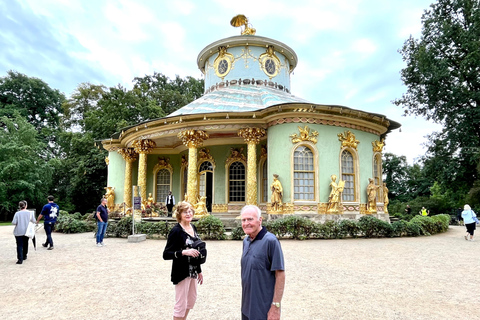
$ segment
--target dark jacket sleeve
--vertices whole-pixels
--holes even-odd
[[[183,236],[182,230],[177,225],[173,227],[168,236],[166,245],[163,254],[163,259],[166,260],[180,259],[184,259],[187,257],[182,256],[182,251],[184,246],[185,240]]]

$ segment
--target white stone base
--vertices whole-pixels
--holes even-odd
[[[144,241],[146,240],[146,234],[134,234],[136,235],[132,235],[128,236],[128,242],[135,242],[133,243]]]

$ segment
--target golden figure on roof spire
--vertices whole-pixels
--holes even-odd
[[[251,26],[252,25],[248,23],[248,18],[244,15],[243,14],[239,14],[231,19],[230,23],[233,27],[237,27],[244,26],[244,28],[241,33],[241,35],[255,35],[256,31],[256,29]]]

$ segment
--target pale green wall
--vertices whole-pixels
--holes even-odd
[[[110,151],[108,156],[109,158],[108,172],[107,181],[108,181],[107,186],[115,187],[115,203],[122,203],[124,195],[123,195],[125,172],[125,162],[120,154],[115,151]]]
[[[277,173],[284,189],[284,202],[292,202],[292,181],[290,181],[292,174],[292,155],[295,144],[291,143],[290,135],[299,133],[298,126],[304,127],[305,124],[290,123],[273,126],[268,129],[268,172],[269,186],[273,181],[273,174]],[[327,202],[330,191],[330,175],[335,174],[338,178],[340,171],[340,160],[341,143],[338,138],[338,134],[347,131],[346,128],[314,124],[308,124],[310,132],[317,131],[319,134],[317,138],[318,142],[314,144],[318,157],[318,181],[319,202]],[[380,138],[376,135],[356,130],[348,129],[355,134],[356,139],[360,141],[358,145],[358,152],[360,168],[359,176],[361,199],[362,204],[366,201],[366,197],[365,192],[369,177],[372,177],[372,160],[373,154],[371,142]]]

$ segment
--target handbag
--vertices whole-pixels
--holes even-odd
[[[480,223],[479,219],[475,216],[472,217],[476,224],[479,224]]]
[[[192,248],[197,250],[200,252],[199,256],[195,257],[190,257],[190,263],[193,265],[200,265],[205,263],[206,261],[207,254],[206,243],[202,241],[203,240],[197,238],[191,245]]]
[[[35,228],[36,224],[30,221],[33,214],[33,212],[31,212],[31,214],[27,228],[25,234],[28,238],[33,239],[35,236]]]

